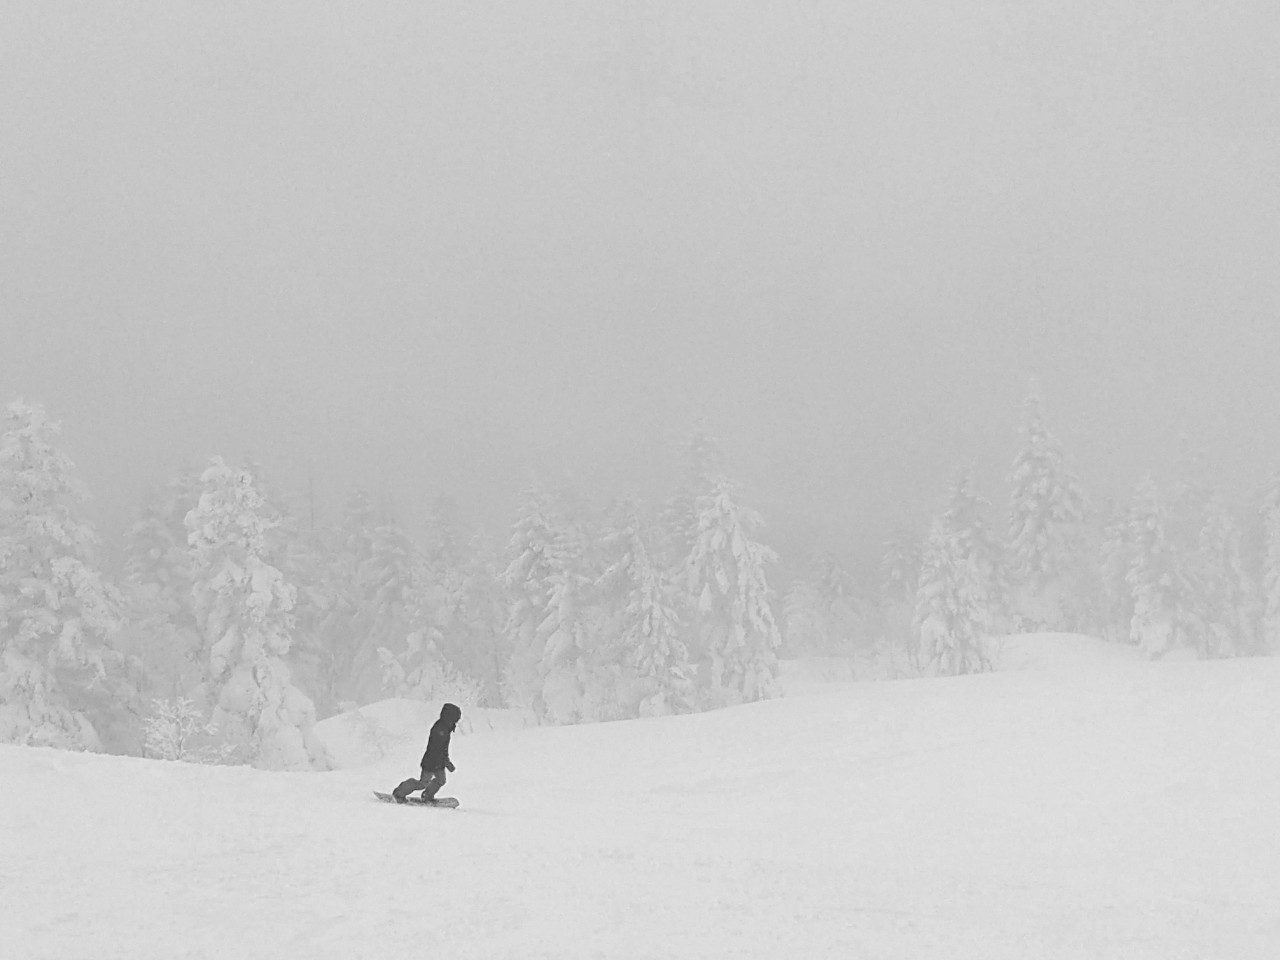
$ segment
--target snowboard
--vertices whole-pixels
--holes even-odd
[[[405,800],[405,805],[412,804],[434,807],[454,809],[459,806],[459,801],[452,797],[438,797],[431,800],[425,800],[419,797],[410,797]],[[397,803],[392,794],[374,791],[374,795],[382,802]]]

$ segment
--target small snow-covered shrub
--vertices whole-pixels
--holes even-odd
[[[203,712],[190,698],[153,700],[153,713],[144,719],[145,738],[144,751],[147,756],[167,760],[203,763],[226,763],[232,760],[233,746],[216,742],[217,724],[205,720]]]

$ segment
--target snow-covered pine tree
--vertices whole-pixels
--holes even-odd
[[[698,499],[711,489],[717,477],[726,475],[725,456],[717,439],[701,431],[696,431],[685,445],[683,451],[683,473],[676,494],[662,507],[658,529],[663,534],[661,543],[655,545],[662,562],[670,568],[682,570],[698,532]]]
[[[535,487],[527,487],[521,491],[516,518],[507,547],[507,563],[502,574],[502,581],[507,597],[507,612],[503,633],[506,652],[502,683],[504,701],[509,706],[531,710],[541,716],[541,678],[538,668],[541,653],[536,644],[539,627],[547,613],[551,580],[564,561],[560,554],[557,532],[546,493]]]
[[[885,543],[880,566],[880,616],[883,632],[883,653],[895,675],[904,674],[918,676],[923,670],[915,613],[923,555],[923,540],[917,530],[899,524]]]
[[[593,586],[598,577],[590,546],[594,540],[584,506],[570,490],[556,496],[554,549],[548,555],[556,561],[547,583],[546,615],[538,627],[535,644],[540,653],[538,668],[542,681],[540,698],[547,718],[556,723],[588,722],[620,718],[617,709],[617,665],[599,643],[602,634]]]
[[[497,599],[497,591],[493,589],[496,560],[481,548],[481,539],[470,535],[458,517],[456,504],[450,496],[443,495],[436,498],[426,524],[426,534],[421,551],[424,591],[420,606],[435,638],[434,642],[444,663],[459,674],[473,679],[481,687],[480,703],[495,704],[501,673],[495,670],[495,655],[498,651],[498,623],[493,606],[489,607],[487,629],[481,626],[476,616],[484,606],[483,598]],[[486,590],[479,581],[486,576],[490,584]]]
[[[1200,636],[1199,654],[1209,657],[1226,657],[1250,654],[1257,649],[1253,612],[1256,607],[1256,590],[1243,561],[1241,547],[1241,531],[1220,498],[1214,494],[1204,505],[1197,544],[1195,574],[1204,630]]]
[[[84,709],[83,698],[90,686],[105,679],[112,655],[107,642],[119,626],[119,595],[97,567],[94,556],[96,537],[90,525],[76,513],[86,495],[73,476],[73,463],[59,447],[60,425],[40,406],[19,400],[7,405],[0,432],[0,741],[88,750],[99,746],[99,737]]]
[[[1192,456],[1182,458],[1171,496],[1161,501],[1165,509],[1164,532],[1170,567],[1177,575],[1169,595],[1171,606],[1171,620],[1176,626],[1176,641],[1182,650],[1204,657],[1213,656],[1215,627],[1210,595],[1223,577],[1223,571],[1212,568],[1216,559],[1205,552],[1202,538],[1217,494],[1204,475],[1203,458]]]
[[[450,656],[450,650],[456,651],[458,622],[459,604],[464,603],[466,584],[453,564],[457,561],[437,553],[434,560],[397,531],[398,544],[384,537],[392,529],[384,526],[374,543],[374,557],[386,553],[385,569],[397,571],[390,581],[396,584],[394,592],[381,589],[378,596],[395,600],[389,604],[383,599],[379,604],[382,609],[400,611],[395,621],[404,637],[399,643],[400,652],[392,659],[390,650],[384,646],[379,651],[389,678],[395,681],[386,690],[394,695],[437,702],[446,701],[456,703],[466,710],[487,702],[486,685],[473,671]]]
[[[651,716],[687,711],[692,706],[693,670],[680,630],[678,588],[654,554],[654,545],[658,538],[652,527],[647,530],[637,508],[626,504],[604,546],[613,553],[610,562],[595,584],[602,602],[617,613],[610,625],[618,640],[622,663],[636,680],[636,702],[625,704],[628,714]]]
[[[1280,472],[1272,482],[1263,499],[1262,510],[1266,552],[1263,570],[1264,615],[1263,622],[1264,652],[1271,654],[1280,653]]]
[[[379,648],[383,672],[383,688],[386,695],[433,702],[451,702],[460,706],[465,714],[471,709],[480,705],[483,698],[483,684],[460,670],[444,656],[440,648],[441,633],[433,590],[415,582],[406,599],[405,622],[408,632],[398,644],[398,654],[385,646]],[[426,568],[419,567],[415,572],[419,573]]]
[[[197,503],[199,491],[199,471],[192,471],[178,476],[153,493],[144,509],[142,517],[125,531],[124,566],[128,581],[138,584],[153,585],[165,596],[164,606],[169,609],[187,603],[191,580],[190,567],[191,562],[184,517]]]
[[[509,653],[503,680],[504,697],[510,705],[532,710],[541,718],[560,723],[596,718],[584,715],[590,664],[590,637],[584,602],[588,588],[595,578],[587,572],[585,538],[576,519],[566,514],[565,497],[553,498],[537,488],[523,491],[519,512],[508,547],[509,562],[502,576],[509,596],[509,614],[504,632]]]
[[[469,538],[465,524],[459,519],[457,503],[450,495],[439,495],[434,501],[426,523],[427,534],[424,545],[424,553],[429,564],[456,569],[464,564],[469,545]]]
[[[1137,582],[1146,597],[1146,614],[1151,620],[1153,604],[1159,603],[1161,612],[1153,617],[1156,623],[1169,625],[1166,642],[1148,641],[1147,653],[1160,657],[1177,649],[1205,657],[1233,656],[1256,650],[1257,591],[1242,559],[1241,532],[1215,489],[1191,463],[1183,471],[1169,507],[1150,483],[1142,492],[1133,510],[1130,539],[1146,550],[1156,549],[1155,558],[1138,556],[1130,563],[1130,583]]]
[[[685,566],[685,590],[692,607],[693,642],[690,655],[706,667],[705,695],[712,707],[768,698],[777,695],[777,649],[782,641],[770,604],[766,567],[777,560],[775,552],[756,539],[756,532],[764,524],[758,513],[738,503],[734,483],[725,477],[712,478],[709,489],[696,499],[697,529]]]
[[[991,503],[972,490],[972,473],[968,470],[962,470],[953,482],[948,498],[948,504],[942,518],[961,555],[972,562],[976,588],[980,590],[992,631],[1008,627],[1009,591],[1006,575],[1005,548],[988,523],[986,513]]]
[[[1177,648],[1193,646],[1188,641],[1189,625],[1185,616],[1187,583],[1176,551],[1170,543],[1166,531],[1168,512],[1158,488],[1148,477],[1138,486],[1129,515],[1127,537],[1131,551],[1126,579],[1132,595],[1133,611],[1130,627],[1130,642],[1152,658],[1162,657]]]
[[[375,648],[383,669],[382,696],[409,696],[414,683],[406,684],[406,677],[425,666],[424,659],[438,660],[434,644],[435,638],[424,609],[425,571],[424,560],[415,543],[394,521],[387,521],[371,530],[370,555],[359,570],[360,614],[357,621],[362,643]],[[393,679],[397,668],[386,673],[393,660],[399,663],[400,679]],[[357,660],[357,671],[362,664]]]
[[[1022,431],[1024,442],[1013,463],[1010,475],[1012,494],[1010,524],[1009,567],[1015,615],[1025,630],[1055,630],[1078,629],[1080,622],[1080,563],[1084,550],[1088,507],[1078,479],[1065,469],[1061,445],[1046,427],[1040,398],[1033,394],[1026,400],[1026,418]]]
[[[987,592],[991,574],[973,551],[973,539],[953,527],[948,515],[935,519],[924,543],[915,612],[915,627],[920,643],[921,659],[940,675],[957,675],[984,671],[991,668],[989,645],[992,628],[991,606]]]
[[[152,495],[141,518],[126,531],[124,549],[127,625],[121,635],[121,647],[143,662],[152,686],[165,699],[193,688],[201,674],[197,662],[201,640],[192,605],[192,562],[184,519],[198,500],[199,472],[182,473]]]
[[[365,586],[371,632],[389,639],[406,632],[412,619],[411,611],[415,600],[415,591],[420,581],[423,563],[421,556],[411,538],[394,522],[387,522],[372,530],[371,555],[364,563],[361,573],[361,580]]]
[[[306,693],[325,716],[338,712],[340,697],[335,689],[331,651],[325,631],[342,600],[335,579],[336,531],[323,525],[315,505],[302,497],[275,494],[259,486],[268,508],[280,521],[268,532],[268,559],[294,589],[292,641],[286,658],[293,684]],[[260,478],[254,472],[255,484]]]
[[[921,536],[916,530],[908,527],[899,527],[885,543],[880,567],[882,595],[886,601],[914,604],[919,584],[919,579],[923,555],[923,545]]]
[[[1106,514],[1109,518],[1103,528],[1099,551],[1099,594],[1097,618],[1103,632],[1111,641],[1128,642],[1130,638],[1130,626],[1133,615],[1133,596],[1126,576],[1133,560],[1133,546],[1130,539],[1131,532],[1128,513],[1119,506],[1113,504]]]
[[[505,648],[503,633],[507,613],[502,581],[501,553],[477,534],[464,544],[460,542],[446,563],[438,559],[435,564],[436,580],[441,596],[437,612],[440,634],[440,647],[443,658],[463,675],[475,679],[480,686],[478,705],[496,707],[502,704],[501,686]]]
[[[212,721],[251,764],[270,769],[307,769],[324,763],[323,749],[314,736],[315,710],[312,701],[292,683],[286,657],[290,648],[295,590],[267,557],[269,532],[279,521],[256,488],[251,474],[216,457],[201,475],[199,500],[185,519],[193,564],[193,605],[202,634],[201,660],[205,670],[204,693],[213,706]]]
[[[790,655],[807,654],[825,656],[841,655],[850,656],[856,653],[859,642],[866,639],[865,618],[850,575],[834,557],[827,556],[818,560],[811,575],[795,579],[788,590],[784,602],[784,636]]]
[[[332,536],[333,550],[324,569],[326,603],[316,626],[316,647],[320,661],[319,677],[327,689],[324,699],[335,708],[344,703],[364,703],[381,693],[379,638],[371,636],[367,593],[364,576],[374,555],[375,530],[383,523],[367,492],[355,488],[344,503],[340,521]]]
[[[783,598],[781,631],[788,653],[792,655],[820,655],[828,653],[832,646],[830,624],[817,584],[807,578],[798,578],[792,581]]]

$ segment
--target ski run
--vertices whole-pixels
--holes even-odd
[[[433,705],[390,700],[323,722],[318,730],[345,768],[323,773],[281,773],[0,745],[0,956],[45,960],[347,960],[418,956],[446,958],[848,958],[1270,960],[1280,952],[1280,659],[1150,663],[1086,637],[1045,635],[1015,638],[1004,659],[1022,668],[968,677],[866,683],[814,682],[790,664],[786,697],[703,714],[562,727],[520,728],[497,715],[477,716],[455,736],[449,792],[462,800],[458,811],[384,805],[371,795],[414,772]]]

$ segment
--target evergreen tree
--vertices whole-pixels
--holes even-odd
[[[1176,551],[1167,536],[1168,511],[1154,482],[1148,478],[1138,488],[1129,514],[1127,535],[1131,552],[1126,577],[1132,596],[1133,611],[1130,627],[1130,641],[1150,657],[1160,657],[1179,647],[1193,646],[1187,640],[1190,625],[1187,610],[1188,585]]]
[[[422,678],[433,672],[439,656],[436,644],[438,637],[432,620],[431,577],[421,550],[395,522],[376,509],[365,491],[355,490],[347,500],[340,525],[332,537],[336,547],[327,563],[315,565],[313,645],[319,674],[328,690],[326,700],[336,709],[352,703],[365,703],[387,696],[417,697],[424,690]]]
[[[880,566],[880,616],[883,633],[883,648],[895,673],[901,671],[918,676],[924,669],[915,614],[923,556],[923,540],[915,529],[899,525],[885,543]]]
[[[1164,656],[1177,650],[1203,657],[1232,656],[1255,649],[1255,590],[1242,556],[1240,531],[1211,484],[1185,472],[1170,501],[1166,499],[1149,479],[1140,488],[1126,520],[1123,538],[1112,531],[1109,562],[1111,573],[1123,562],[1125,584],[1129,591],[1130,639],[1152,657]]]
[[[1005,627],[1009,608],[1009,591],[1006,578],[1003,545],[991,529],[986,517],[990,502],[973,491],[971,474],[966,469],[958,475],[952,485],[942,520],[960,555],[970,561],[973,567],[972,575],[987,612],[987,619],[992,630]]]
[[[1064,469],[1061,445],[1045,426],[1040,398],[1032,394],[1026,401],[1026,421],[1023,428],[1024,444],[1014,460],[1010,476],[1013,489],[1010,524],[1009,565],[1013,581],[1017,584],[1017,613],[1025,629],[1077,629],[1081,619],[1080,567],[1088,507],[1077,478]]]
[[[899,527],[885,544],[880,567],[882,597],[888,603],[901,602],[914,604],[918,589],[920,572],[923,558],[923,544],[918,531],[907,527]]]
[[[481,686],[476,705],[497,707],[502,704],[501,687],[506,649],[503,636],[507,613],[502,581],[502,566],[496,551],[476,535],[466,546],[460,545],[436,576],[442,597],[437,611],[440,635],[440,648],[444,659],[464,676],[473,678]]]
[[[990,669],[989,638],[993,629],[988,587],[991,581],[990,572],[975,552],[971,530],[956,530],[949,513],[934,521],[924,544],[915,613],[915,624],[923,660],[941,675],[966,674]]]
[[[128,624],[122,635],[121,646],[134,654],[144,665],[153,686],[166,698],[179,696],[199,682],[200,635],[192,604],[192,561],[184,518],[198,500],[199,473],[183,473],[152,495],[141,518],[125,532],[124,561]]]
[[[511,558],[502,578],[511,599],[505,634],[510,654],[504,673],[504,694],[509,704],[534,710],[541,717],[557,722],[575,722],[584,718],[590,659],[590,634],[584,601],[593,578],[587,571],[585,541],[581,528],[566,511],[565,497],[554,500],[541,490],[529,489],[522,496],[520,512],[507,551]]]
[[[1264,648],[1266,653],[1280,652],[1280,474],[1276,475],[1264,498],[1262,510],[1266,549],[1264,568],[1264,594],[1265,600],[1263,626]]]
[[[337,712],[337,693],[327,627],[341,602],[335,577],[334,531],[321,526],[314,505],[297,498],[270,495],[270,487],[263,491],[268,510],[280,520],[267,534],[268,549],[265,559],[278,568],[285,581],[295,589],[295,602],[291,611],[294,621],[292,639],[286,659],[293,684],[305,693],[325,717]]]
[[[536,646],[540,626],[547,613],[551,581],[564,563],[557,533],[547,496],[537,488],[529,487],[522,491],[516,520],[507,547],[508,561],[501,577],[508,599],[508,609],[503,634],[508,653],[503,670],[502,688],[505,702],[510,706],[523,707],[541,714],[541,678],[538,672],[541,651]]]
[[[719,440],[697,430],[684,446],[684,465],[683,474],[675,496],[665,505],[660,518],[660,529],[665,535],[659,552],[669,567],[682,569],[698,534],[698,500],[712,488],[717,478],[727,474],[725,459]]]
[[[737,502],[733,483],[725,477],[713,478],[707,491],[696,499],[697,529],[685,566],[686,593],[692,606],[693,642],[691,652],[707,669],[706,693],[713,706],[767,698],[777,694],[777,649],[782,641],[770,605],[766,567],[776,561],[776,554],[754,538],[762,523],[760,516]]]
[[[795,580],[788,590],[784,603],[785,638],[791,654],[805,653],[823,655],[851,654],[864,631],[864,616],[850,576],[834,558],[828,557],[817,562],[817,570],[810,576]]]
[[[105,681],[112,655],[107,642],[119,625],[119,595],[99,571],[94,559],[95,533],[76,511],[87,496],[74,478],[71,460],[57,445],[61,427],[39,406],[18,400],[7,406],[0,435],[0,741],[81,749],[98,748],[100,739],[84,708],[84,698],[91,685]]]
[[[783,598],[782,636],[788,653],[792,655],[809,655],[830,653],[833,644],[831,633],[831,624],[817,584],[808,579],[798,578],[791,583]]]
[[[1215,495],[1206,503],[1199,531],[1194,575],[1200,598],[1203,629],[1197,650],[1202,656],[1215,657],[1237,656],[1252,653],[1257,647],[1252,612],[1256,606],[1254,585],[1246,570],[1241,551],[1241,532],[1219,497]]]
[[[468,637],[467,628],[474,625],[466,605],[476,584],[466,581],[464,571],[459,569],[456,543],[444,554],[438,541],[432,543],[430,556],[405,538],[387,553],[386,569],[397,571],[394,604],[382,603],[383,608],[401,611],[395,620],[404,636],[402,651],[393,660],[387,647],[378,650],[396,683],[387,692],[418,699],[454,702],[468,708],[487,702],[486,684],[480,675],[490,664],[481,660],[479,672],[457,654],[472,652],[464,646]],[[375,542],[375,557],[383,550]],[[491,615],[489,626],[492,633],[495,623]],[[378,595],[389,595],[384,588]],[[493,653],[491,636],[489,654]]]
[[[303,769],[322,762],[323,752],[312,731],[315,715],[313,702],[292,684],[286,658],[292,642],[294,589],[267,559],[269,533],[280,520],[267,505],[248,470],[233,468],[216,457],[200,476],[200,499],[185,519],[193,563],[193,605],[202,634],[201,660],[205,671],[205,694],[214,707],[211,719],[252,764],[274,769]]]
[[[435,636],[426,621],[423,598],[425,572],[423,559],[412,540],[393,522],[385,522],[372,530],[369,558],[363,563],[359,572],[361,612],[356,621],[365,645],[374,647],[384,668],[382,685],[379,694],[405,696],[408,692],[402,680],[389,680],[384,667],[393,660],[399,661],[406,675],[422,668],[424,658],[438,660],[434,644]]]
[[[620,665],[636,678],[637,692],[634,712],[646,716],[685,711],[691,707],[693,688],[692,669],[680,629],[678,588],[654,554],[655,533],[646,530],[637,510],[629,505],[622,508],[620,519],[606,543],[615,549],[614,557],[596,584],[606,604],[618,612],[610,633],[617,636],[622,658]],[[627,704],[628,716],[632,711],[632,704]]]
[[[164,608],[172,610],[186,602],[191,582],[191,562],[184,517],[197,503],[199,492],[199,472],[193,471],[179,475],[152,495],[140,519],[127,530],[125,535],[124,560],[125,573],[130,582],[140,585],[153,586],[164,595]]]
[[[481,704],[484,692],[482,683],[463,673],[441,655],[436,639],[423,630],[413,630],[406,638],[403,652],[397,657],[384,647],[379,650],[383,660],[384,689],[391,696],[434,702],[452,702],[467,710]]]
[[[1099,551],[1099,586],[1098,617],[1109,639],[1128,641],[1133,613],[1133,595],[1126,578],[1133,559],[1133,547],[1128,513],[1114,504],[1108,512],[1109,519],[1104,526]]]
[[[334,549],[324,570],[326,603],[316,628],[320,678],[327,690],[324,699],[335,709],[366,702],[379,695],[381,687],[378,650],[380,638],[371,635],[368,592],[365,577],[374,556],[375,531],[383,522],[366,492],[358,488],[350,493],[344,505],[340,522],[333,536]]]
[[[557,723],[584,722],[619,718],[610,703],[610,693],[616,693],[617,675],[606,651],[600,649],[599,611],[595,608],[593,585],[598,575],[592,563],[589,547],[592,540],[576,503],[561,496],[556,511],[558,522],[551,556],[556,561],[547,583],[546,613],[536,633],[535,649],[539,651],[538,671],[542,678],[540,697],[547,718]]]

